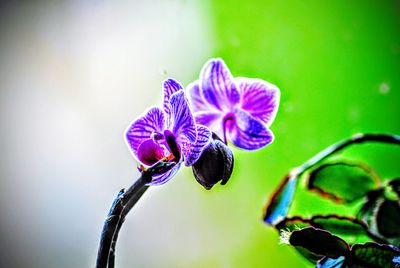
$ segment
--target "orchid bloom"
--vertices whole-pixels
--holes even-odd
[[[162,174],[155,175],[149,185],[160,185],[165,183],[172,178],[179,169],[183,161],[187,167],[193,165],[200,156],[204,148],[209,142],[211,138],[211,132],[207,127],[196,124],[194,118],[190,109],[182,87],[178,82],[172,79],[169,79],[164,82],[164,98],[163,109],[156,107],[151,107],[135,120],[131,124],[126,131],[126,141],[134,156],[142,165],[151,166],[160,161],[176,162],[176,164],[172,169]]]
[[[194,113],[196,123],[208,126],[211,130],[224,139],[225,143],[229,140],[237,147],[248,150],[255,150],[263,147],[269,144],[273,141],[274,137],[272,132],[269,128],[274,120],[278,109],[280,97],[280,91],[276,86],[261,79],[240,77],[233,77],[230,71],[222,59],[210,59],[203,67],[198,80],[190,84],[187,88],[189,100]]]

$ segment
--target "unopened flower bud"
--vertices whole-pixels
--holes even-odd
[[[194,163],[192,167],[193,173],[196,179],[202,186],[208,190],[212,188],[215,184],[221,181],[221,185],[226,184],[232,174],[234,162],[234,158],[233,153],[229,147],[225,144],[213,133],[213,138],[209,144],[204,150],[202,154],[198,160]]]

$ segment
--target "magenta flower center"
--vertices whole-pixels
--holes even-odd
[[[139,161],[146,165],[150,166],[161,160],[161,159],[165,157],[163,147],[152,139],[147,139],[141,143],[138,149],[138,155]]]
[[[176,141],[175,135],[169,130],[165,130],[164,134],[158,133],[153,133],[150,138],[146,140],[141,143],[138,149],[138,155],[139,161],[146,165],[150,166],[163,159],[170,160],[179,161],[180,157],[181,157],[180,148]]]

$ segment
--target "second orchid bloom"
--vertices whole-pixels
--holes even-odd
[[[223,138],[225,142],[230,141],[237,147],[248,150],[254,150],[259,149],[271,143],[274,137],[272,132],[269,128],[275,118],[278,109],[280,97],[280,91],[276,86],[261,79],[240,77],[233,77],[230,71],[222,59],[210,59],[203,67],[199,79],[188,86],[188,94],[194,114],[197,123],[207,126],[218,135]]]
[[[182,162],[187,166],[193,166],[193,173],[197,181],[207,189],[209,189],[220,180],[222,185],[228,181],[233,170],[233,152],[225,145],[229,140],[237,147],[248,150],[260,149],[273,141],[273,133],[268,129],[274,120],[279,104],[280,91],[277,87],[260,79],[245,78],[241,77],[234,78],[224,62],[220,59],[212,59],[206,63],[201,72],[200,79],[190,84],[186,93],[190,101],[190,107],[182,86],[175,80],[169,79],[164,82],[164,98],[163,109],[156,107],[152,107],[130,125],[126,132],[126,140],[135,158],[144,166],[152,166],[160,161],[173,163],[174,167],[165,173],[156,175],[149,184],[154,185],[163,184],[173,177],[180,167]],[[216,133],[212,137],[212,132]],[[223,137],[223,142],[219,139]]]

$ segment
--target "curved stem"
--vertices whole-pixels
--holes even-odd
[[[122,217],[120,218],[115,231],[111,245],[111,246],[108,257],[108,268],[112,268],[114,267],[115,255],[115,250],[116,244],[118,237],[118,235],[124,221],[125,221],[125,217],[144,193],[149,187],[150,186],[145,186],[136,192],[134,192],[134,194],[125,207],[123,213]],[[129,189],[128,190],[126,193],[128,193]]]
[[[147,184],[151,182],[154,176],[162,174],[168,171],[176,165],[176,162],[160,161],[148,169],[141,167],[141,175],[126,191],[123,189],[118,193],[112,204],[104,224],[100,240],[96,264],[96,268],[113,268],[115,259],[115,248],[119,232],[127,215],[149,187]]]
[[[294,175],[297,177],[301,175],[310,168],[316,164],[321,162],[330,156],[340,151],[353,144],[360,144],[366,142],[376,142],[400,145],[400,136],[387,134],[356,134],[349,139],[343,140],[332,145],[328,147],[310,159],[300,166],[296,168],[289,174]]]
[[[114,200],[104,224],[101,236],[99,248],[97,257],[96,268],[105,268],[109,267],[112,268],[114,265],[115,247],[118,236],[118,234],[126,216],[133,207],[148,188],[147,183],[151,181],[151,176],[147,172],[143,172],[139,178],[126,192],[122,189]]]

